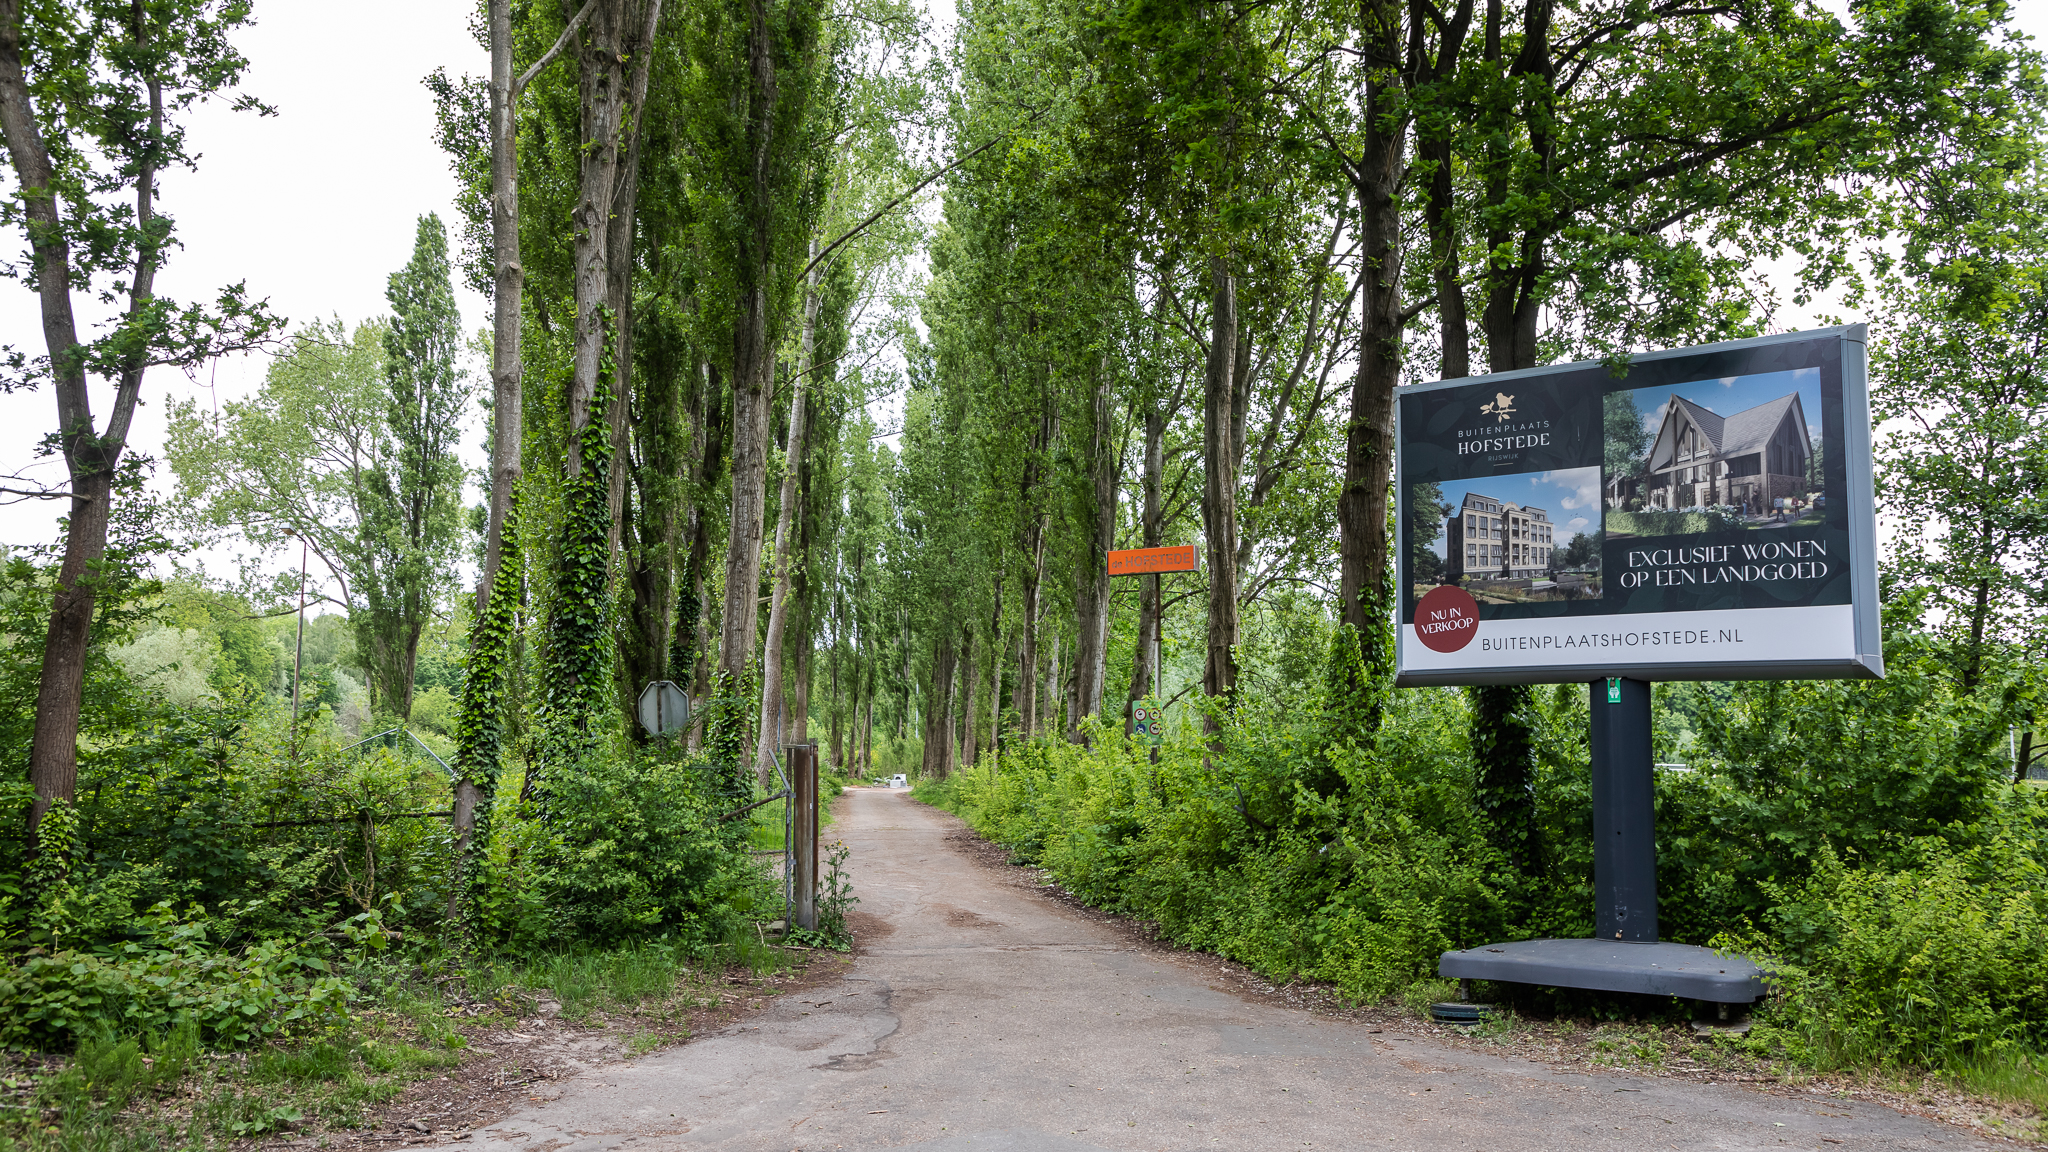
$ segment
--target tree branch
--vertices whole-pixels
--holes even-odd
[[[565,50],[572,38],[593,11],[597,0],[585,0],[583,6],[570,20],[557,40],[544,55],[513,81],[511,95],[515,101],[526,86],[550,63]]]
[[[889,212],[945,174],[962,165],[1007,138],[1011,134],[1006,132],[995,137],[936,171],[887,203],[860,223],[842,234],[822,249],[799,273],[798,280],[805,280],[812,269],[841,246],[854,238]]]

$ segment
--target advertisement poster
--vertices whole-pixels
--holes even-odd
[[[1593,361],[1405,388],[1398,401],[1399,605],[1398,684],[1557,683],[1621,675],[1652,680],[1868,677],[1883,675],[1876,613],[1875,528],[1862,325],[1633,356],[1623,367]]]

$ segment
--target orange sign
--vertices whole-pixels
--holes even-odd
[[[1194,571],[1198,568],[1195,545],[1185,545],[1149,549],[1115,550],[1108,551],[1108,573],[1112,576],[1163,572]]]

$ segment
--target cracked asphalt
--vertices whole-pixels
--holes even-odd
[[[839,800],[832,832],[845,840],[863,928],[859,956],[839,985],[784,995],[740,1026],[563,1084],[559,1093],[475,1134],[475,1146],[531,1152],[676,1149],[793,1150],[911,1148],[941,1152],[1091,1152],[1097,1150],[1485,1149],[1489,1152],[1548,1149],[1970,1149],[1996,1146],[1966,1132],[1869,1103],[1777,1097],[1736,1085],[1566,1072],[1241,998],[1204,970],[1200,956],[1145,951],[1041,895],[1004,883],[946,842],[951,818],[912,801],[903,790],[851,789]]]

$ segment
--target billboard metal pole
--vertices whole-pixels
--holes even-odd
[[[1644,680],[1611,678],[1592,682],[1590,728],[1595,887],[1595,933],[1597,939],[1653,943],[1658,939],[1652,743],[1651,685]]]

